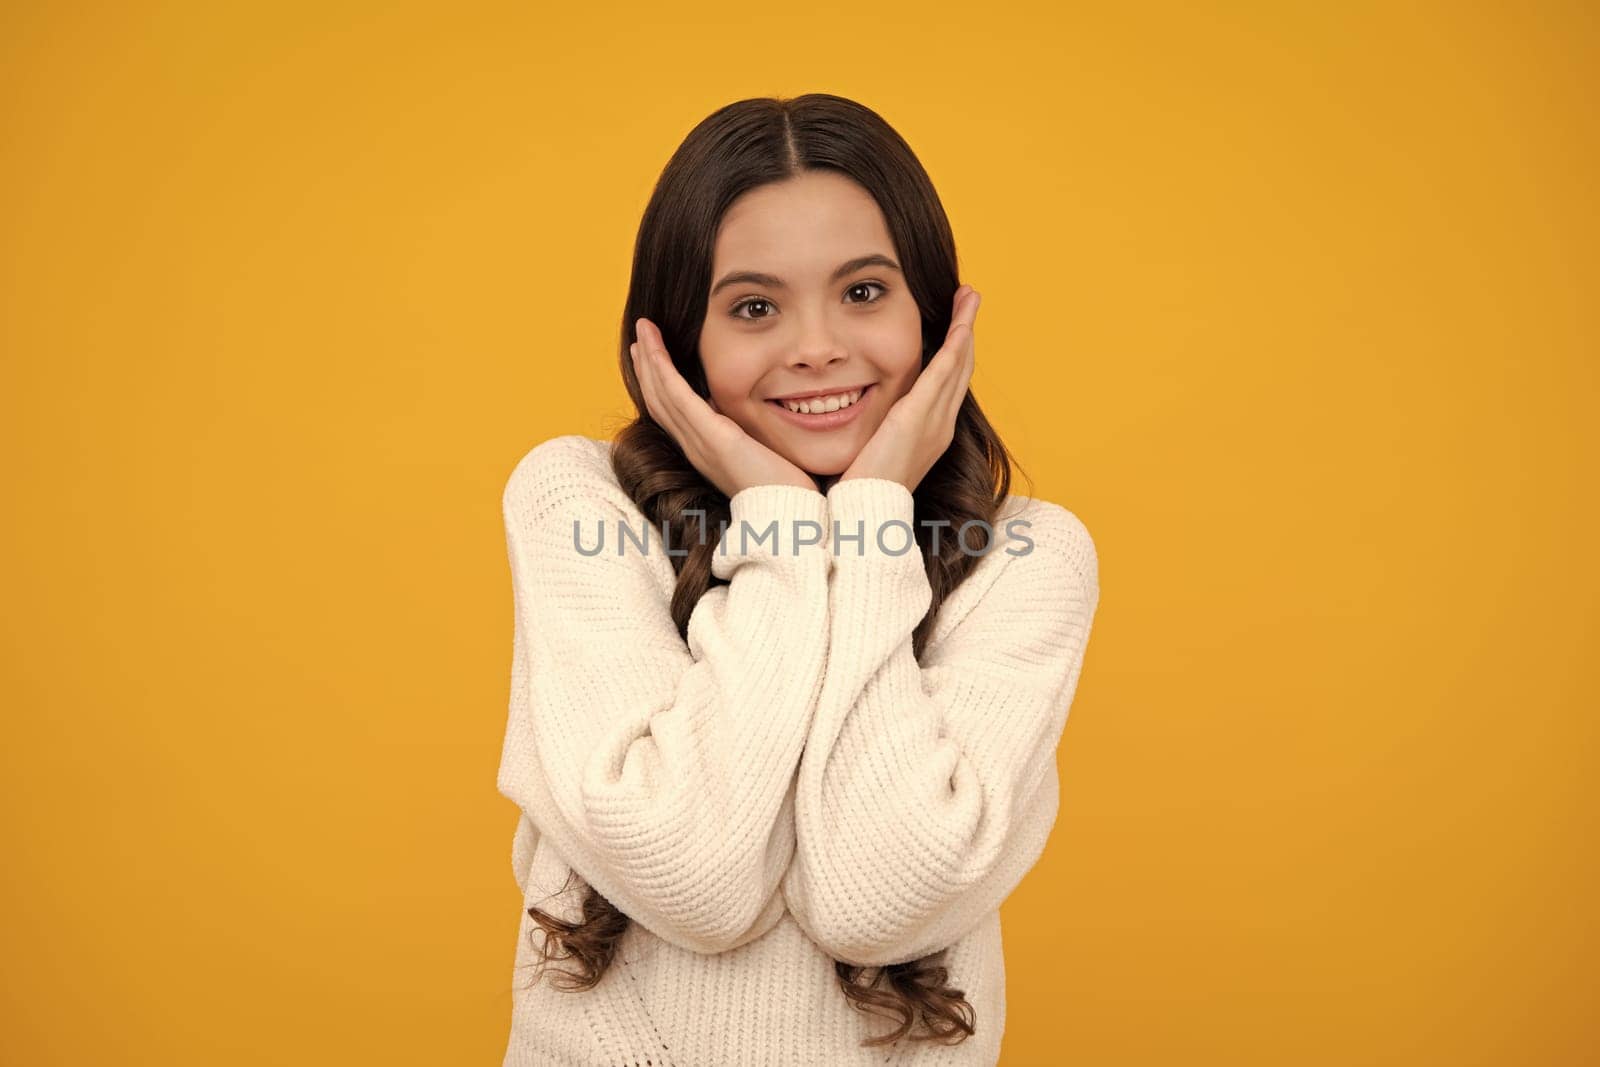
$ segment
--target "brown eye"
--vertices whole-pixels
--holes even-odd
[[[850,301],[854,303],[874,303],[883,298],[883,294],[887,293],[887,286],[877,282],[863,282],[852,285],[846,293],[853,293],[859,290],[870,289],[874,288],[882,291],[879,295],[868,300]]]
[[[750,321],[771,316],[765,314],[754,316],[747,316],[739,313],[745,309],[753,306],[770,307],[770,302],[760,298],[747,298],[734,306],[731,310],[732,317],[745,319]]]

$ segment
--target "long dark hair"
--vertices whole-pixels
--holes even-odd
[[[942,204],[925,170],[902,137],[873,110],[837,95],[814,93],[791,98],[750,98],[724,106],[697,124],[668,162],[649,200],[638,232],[619,345],[619,368],[639,415],[615,434],[611,461],[619,484],[656,528],[668,527],[672,543],[690,547],[686,555],[668,555],[678,573],[670,611],[683,637],[698,599],[719,579],[710,570],[716,544],[694,535],[702,521],[713,530],[730,521],[729,500],[689,463],[674,439],[650,417],[628,353],[639,316],[657,324],[679,372],[702,397],[710,396],[698,349],[712,269],[714,237],[724,212],[740,196],[753,188],[819,169],[843,174],[869,191],[884,214],[907,285],[921,310],[923,368],[939,349],[949,328],[952,302],[959,281],[954,240]],[[914,491],[915,529],[933,594],[929,609],[913,633],[913,652],[920,661],[942,601],[965,579],[987,548],[988,531],[1009,491],[1013,460],[969,391],[961,403],[950,445]],[[844,994],[857,1009],[901,1020],[896,1029],[862,1044],[893,1044],[921,1018],[928,1030],[911,1038],[958,1043],[975,1032],[975,1012],[961,989],[949,988],[943,949],[918,960],[876,968],[834,962]],[[563,971],[566,990],[587,990],[600,982],[630,919],[590,886],[579,923],[567,923],[533,906],[527,912],[547,934],[545,960],[575,959],[580,973]],[[973,519],[968,551],[932,551],[927,520],[945,520],[957,532]]]

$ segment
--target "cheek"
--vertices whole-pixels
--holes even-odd
[[[910,388],[921,372],[920,332],[913,332],[909,336],[900,335],[892,346],[881,350],[885,353],[879,364],[883,376],[895,385],[897,393],[902,394]]]
[[[889,388],[885,390],[885,395],[892,403],[907,395],[915,384],[920,372],[917,359],[913,358],[910,363],[888,378]]]
[[[921,346],[922,338],[920,317],[914,304],[906,303],[892,319],[885,317],[882,330],[878,337],[877,350],[880,354],[880,365],[886,377],[899,382],[908,383],[915,380],[921,369]]]
[[[777,336],[755,336],[708,318],[702,329],[699,350],[709,392],[725,413],[743,408],[752,411],[760,408],[759,387],[769,369],[782,359],[782,349],[775,347]]]
[[[752,360],[726,357],[715,351],[709,353],[702,345],[702,365],[705,371],[709,394],[723,411],[730,411],[742,405],[756,403],[752,398],[759,377]]]

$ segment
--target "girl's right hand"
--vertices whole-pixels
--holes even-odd
[[[635,326],[637,339],[630,347],[634,368],[651,417],[677,441],[691,464],[730,499],[740,491],[756,485],[785,484],[820,491],[811,476],[749,435],[736,421],[716,411],[692,389],[673,364],[658,329],[647,318],[638,319]]]

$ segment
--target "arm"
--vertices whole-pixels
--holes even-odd
[[[507,484],[502,506],[515,595],[515,647],[523,658],[513,695],[498,784],[580,876],[629,916],[675,945],[701,953],[722,952],[762,933],[784,914],[778,887],[794,846],[788,792],[820,690],[826,644],[827,552],[825,543],[797,545],[792,536],[795,520],[810,519],[820,542],[826,529],[824,497],[793,485],[760,485],[740,491],[731,501],[732,524],[713,558],[713,572],[731,584],[707,590],[693,611],[684,642],[667,608],[675,575],[654,527],[647,556],[631,541],[618,557],[617,524],[629,525],[640,540],[647,525],[620,490],[597,479],[593,461],[553,448],[529,454]],[[605,552],[585,557],[574,546],[573,520],[580,521],[584,547],[593,550],[599,520],[606,530]],[[740,544],[741,519],[759,534],[775,521],[778,542]]]
[[[913,496],[902,484],[889,479],[854,478],[838,482],[828,493],[830,519],[839,531],[830,599],[830,649],[824,688],[799,770],[795,808],[797,848],[783,884],[787,905],[808,934],[836,959],[864,966],[913,960],[954,943],[1000,905],[1041,855],[1057,814],[1056,749],[1076,687],[1098,597],[1098,567],[1092,540],[1080,521],[1063,508],[1041,501],[1027,513],[1029,545],[996,522],[995,545],[966,580],[990,582],[973,608],[919,665],[912,652],[912,634],[931,602],[931,590],[916,546],[897,558],[877,547],[876,532],[889,519],[913,523]],[[905,543],[904,530],[890,527],[882,538],[891,551]],[[957,551],[950,530],[943,530],[942,550]],[[862,543],[845,540],[864,524]]]

